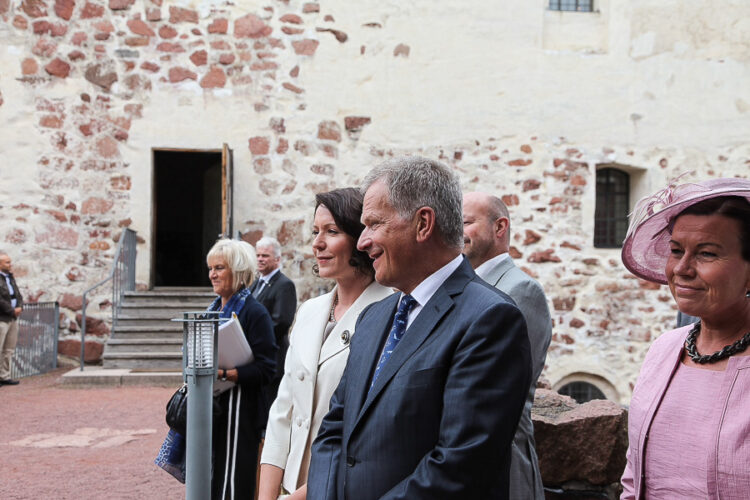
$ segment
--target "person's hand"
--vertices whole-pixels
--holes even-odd
[[[238,373],[237,369],[228,369],[226,370],[222,369],[218,369],[217,378],[220,380],[225,378],[226,380],[237,383],[238,379]]]
[[[16,307],[14,310],[15,316],[16,318],[20,317],[22,310],[22,308],[20,307]]]
[[[306,498],[307,484],[305,484],[296,490],[291,494],[285,497],[286,499],[287,500],[305,500]]]

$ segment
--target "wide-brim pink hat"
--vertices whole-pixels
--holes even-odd
[[[670,250],[669,243],[671,237],[670,224],[682,211],[699,202],[721,196],[738,196],[746,198],[750,203],[750,180],[733,178],[718,178],[704,181],[677,185],[673,184],[651,196],[646,197],[638,201],[630,217],[629,227],[622,249],[622,260],[626,268],[635,275],[649,281],[667,284],[665,269]]]

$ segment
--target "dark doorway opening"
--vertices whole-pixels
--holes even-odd
[[[209,285],[205,256],[222,231],[222,151],[188,151],[154,150],[154,228],[152,270],[152,282],[154,286],[186,287]]]

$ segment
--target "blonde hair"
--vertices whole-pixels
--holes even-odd
[[[257,270],[257,259],[254,247],[245,241],[228,239],[220,239],[213,246],[208,253],[206,259],[219,258],[223,260],[229,268],[232,274],[232,288],[235,293],[238,290],[243,286],[248,287],[253,283]]]

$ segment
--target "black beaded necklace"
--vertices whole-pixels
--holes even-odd
[[[729,357],[735,354],[745,351],[750,343],[750,332],[746,333],[742,338],[714,353],[709,355],[700,355],[697,350],[696,345],[696,341],[701,329],[701,322],[697,321],[691,330],[688,335],[685,342],[685,348],[693,361],[700,364],[713,363]]]

